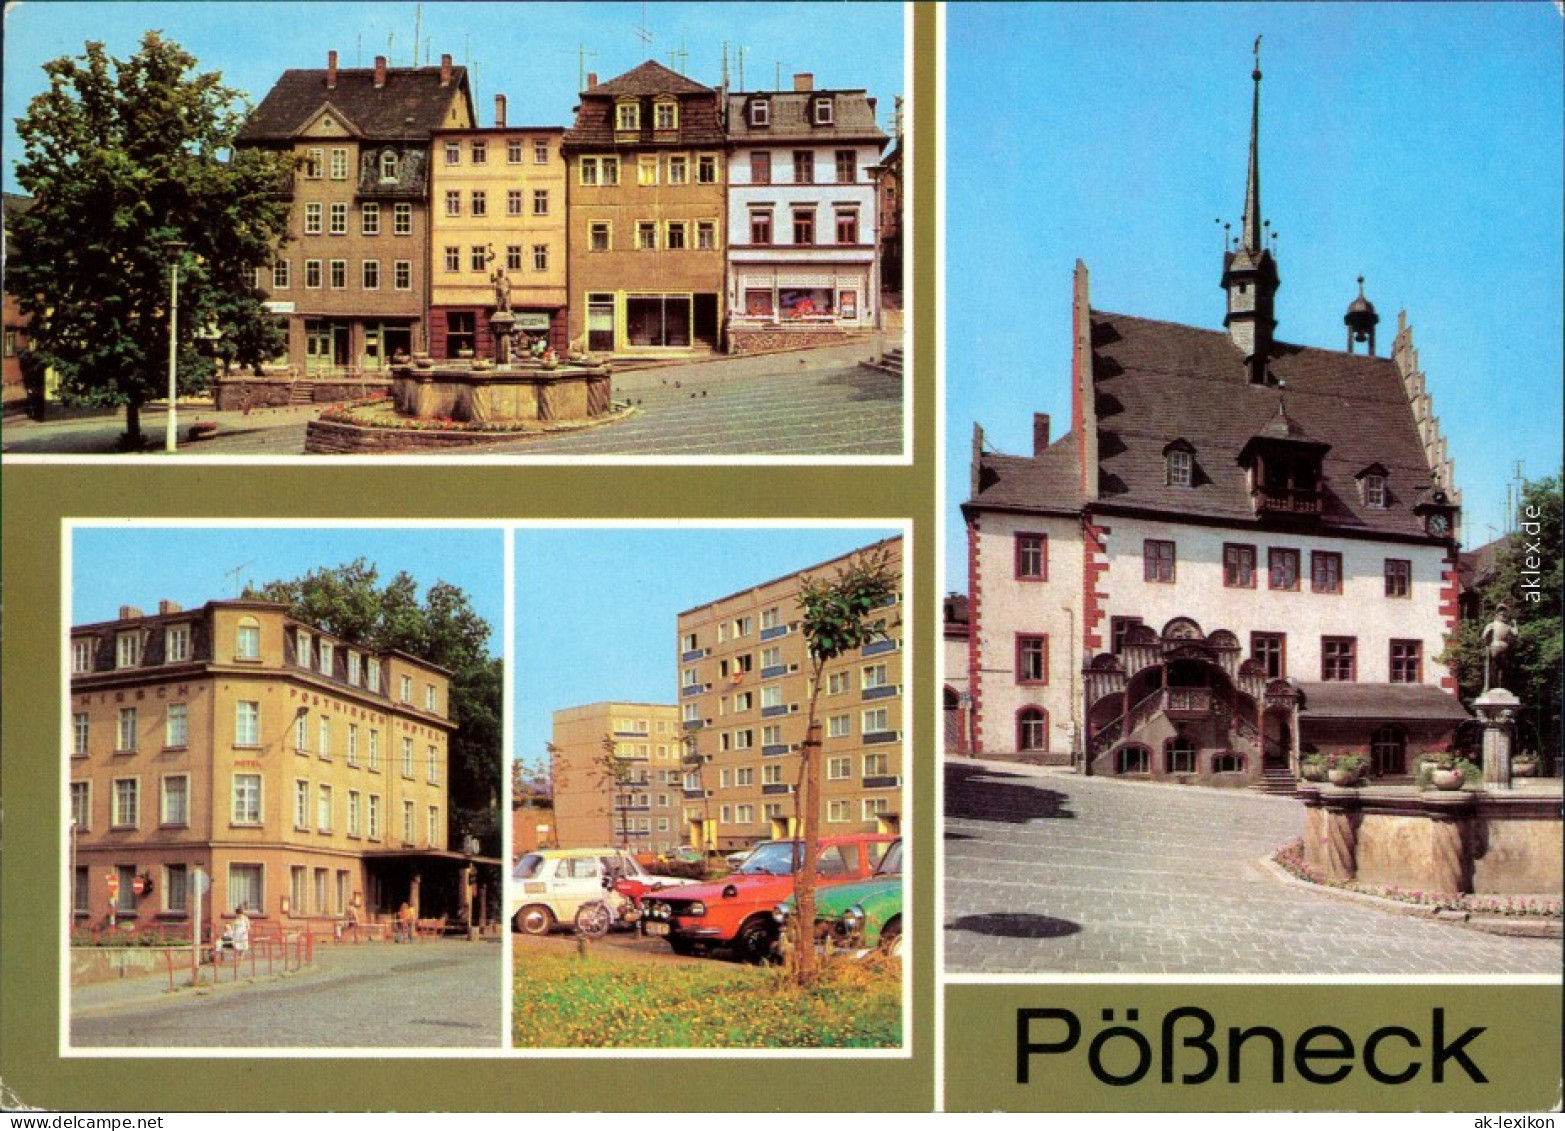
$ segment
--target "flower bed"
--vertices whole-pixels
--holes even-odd
[[[1523,896],[1479,895],[1412,890],[1391,886],[1378,886],[1331,879],[1305,861],[1302,837],[1286,845],[1273,856],[1273,861],[1296,879],[1309,883],[1389,900],[1438,912],[1450,911],[1485,917],[1498,917],[1561,921],[1565,913],[1565,903],[1558,899]]]

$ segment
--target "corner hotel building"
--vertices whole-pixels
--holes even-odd
[[[436,902],[424,883],[443,880],[461,855],[446,851],[450,673],[398,651],[375,653],[293,620],[280,604],[226,599],[189,611],[165,600],[151,617],[127,605],[116,620],[73,627],[70,634],[69,807],[73,919],[82,927],[134,920],[138,927],[186,922],[196,907],[191,879],[198,868],[211,877],[210,904],[201,906],[215,924],[242,905],[260,924],[373,917],[408,902]]]

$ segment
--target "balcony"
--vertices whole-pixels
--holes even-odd
[[[780,625],[761,629],[760,640],[765,641],[785,636],[789,633],[790,629],[788,625]]]
[[[892,639],[887,639],[873,642],[864,646],[860,652],[865,657],[896,651],[899,645],[899,641]]]
[[[864,689],[861,696],[865,700],[873,700],[891,698],[897,696],[900,692],[900,686],[888,684]]]
[[[1322,509],[1322,498],[1319,490],[1298,488],[1270,488],[1259,486],[1251,490],[1252,505],[1256,513],[1315,516],[1320,514]]]
[[[788,753],[790,748],[787,744],[771,744],[769,745],[763,745],[761,752],[763,757],[774,757],[784,755]]]
[[[863,777],[863,789],[891,789],[900,788],[902,781],[901,775],[876,775]]]

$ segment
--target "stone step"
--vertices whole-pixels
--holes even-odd
[[[1292,795],[1297,790],[1297,782],[1292,772],[1287,767],[1263,767],[1261,779],[1248,788],[1255,791],[1272,795]]]

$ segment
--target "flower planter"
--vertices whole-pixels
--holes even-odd
[[[1533,777],[1537,775],[1538,763],[1532,760],[1526,761],[1512,761],[1511,766],[1511,777]]]
[[[1356,769],[1342,769],[1334,768],[1327,771],[1327,776],[1331,785],[1342,787],[1351,786],[1358,783],[1360,776],[1360,771]]]
[[[1321,782],[1326,780],[1327,774],[1325,767],[1315,764],[1307,764],[1300,767],[1299,775],[1302,780],[1313,782]]]
[[[1460,770],[1443,768],[1434,768],[1430,773],[1431,782],[1437,790],[1446,791],[1456,791],[1462,788],[1465,782],[1465,776]]]

